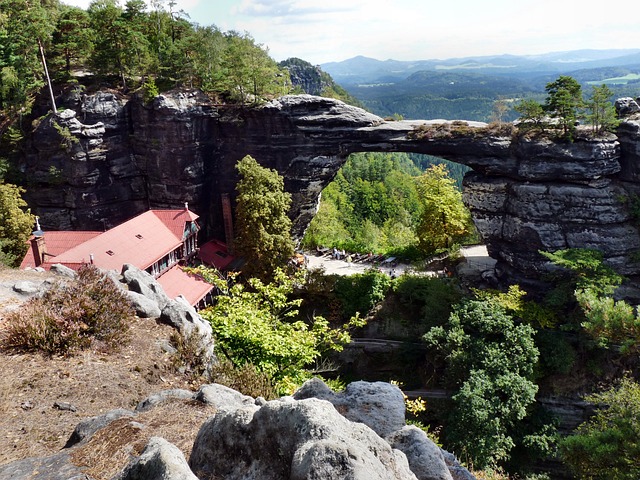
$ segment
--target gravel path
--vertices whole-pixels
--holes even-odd
[[[357,263],[334,259],[328,254],[322,256],[318,256],[311,253],[307,254],[308,262],[308,269],[314,269],[323,268],[327,274],[350,275],[357,273],[362,273],[368,269],[374,267],[390,275],[400,275],[406,272],[416,271],[411,265],[390,261],[379,263],[363,262]],[[461,274],[476,274],[491,270],[494,268],[496,261],[488,256],[486,246],[482,245],[461,248],[461,252],[465,259],[459,267]],[[434,275],[441,274],[444,272],[425,272]]]

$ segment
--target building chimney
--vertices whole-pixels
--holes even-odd
[[[39,222],[39,217],[36,216],[36,230],[32,231],[33,237],[31,243],[35,266],[38,267],[44,262],[47,251],[44,233],[41,229]]]
[[[94,254],[92,253],[91,252],[89,256],[90,262],[90,264],[93,265],[94,263]]]
[[[189,210],[189,207],[188,202],[185,202],[184,205],[185,210]]]

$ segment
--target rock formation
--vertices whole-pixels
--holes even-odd
[[[316,379],[302,387],[301,398],[285,397],[267,402],[262,399],[254,399],[217,384],[204,385],[195,393],[184,390],[171,390],[159,393],[142,401],[134,411],[120,409],[85,420],[77,426],[63,451],[48,457],[26,459],[0,466],[0,478],[92,479],[86,468],[87,448],[98,449],[92,454],[103,455],[106,443],[112,453],[115,445],[128,454],[129,460],[114,478],[121,480],[193,479],[202,478],[273,480],[289,479],[332,480],[352,479],[445,480],[474,478],[453,456],[437,447],[421,429],[406,426],[404,420],[404,400],[399,389],[391,384],[359,382],[349,386],[346,394],[336,394],[320,381]],[[202,423],[187,462],[182,451],[154,432],[163,428],[162,422],[144,423],[144,413],[170,402],[183,402],[193,409],[194,414],[205,405],[213,405],[217,411]],[[119,427],[127,430],[128,439],[114,439],[100,434],[119,421]],[[389,422],[380,423],[386,407],[402,415]],[[140,438],[147,438],[146,447],[140,452]],[[166,418],[165,422],[181,422],[181,418]],[[377,393],[390,404],[384,405],[377,397]],[[330,398],[334,401],[317,398],[315,394]],[[361,391],[365,398],[357,398]]]
[[[99,229],[112,226],[148,208],[176,207],[187,200],[200,215],[208,234],[224,239],[222,195],[234,196],[237,177],[234,167],[238,160],[249,153],[263,165],[277,170],[285,177],[285,188],[293,195],[294,234],[300,236],[315,213],[321,189],[332,179],[350,153],[366,151],[396,151],[432,154],[472,167],[464,182],[464,197],[487,248],[503,272],[536,277],[546,264],[537,251],[576,247],[602,249],[608,262],[625,275],[640,274],[637,258],[640,241],[630,206],[640,190],[639,146],[640,121],[627,119],[614,137],[578,140],[571,144],[498,135],[477,122],[467,122],[453,135],[428,135],[421,139],[413,135],[416,129],[452,124],[444,121],[386,121],[365,111],[331,99],[303,95],[282,97],[257,108],[212,105],[198,92],[168,92],[145,105],[139,97],[127,98],[106,91],[91,95],[69,94],[63,105],[69,109],[42,119],[29,139],[22,169],[33,184],[28,190],[28,201],[46,229]],[[633,102],[627,102],[621,110],[632,112]]]

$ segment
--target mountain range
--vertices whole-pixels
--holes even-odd
[[[400,61],[391,59],[383,61],[360,56],[343,61],[323,64],[319,67],[369,110],[381,116],[401,116],[405,118],[422,119],[443,118],[490,121],[495,100],[505,99],[513,104],[520,99],[530,97],[542,102],[546,95],[545,86],[561,75],[573,76],[582,86],[587,97],[593,85],[607,84],[614,93],[613,97],[640,96],[640,49],[616,49],[611,50],[580,50],[533,55],[504,55],[456,58],[441,60]],[[503,119],[510,120],[517,118],[517,112],[510,110]]]
[[[502,55],[455,58],[440,60],[399,61],[391,59],[382,61],[362,56],[358,56],[344,61],[324,63],[319,66],[340,84],[350,84],[396,80],[406,78],[412,74],[420,71],[453,72],[469,72],[496,75],[504,75],[528,78],[547,75],[557,75],[578,70],[614,67],[640,66],[640,49],[615,49],[611,50],[580,50],[548,53],[539,55]]]

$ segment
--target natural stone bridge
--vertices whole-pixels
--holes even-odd
[[[54,120],[80,140],[61,146],[59,129],[53,128],[51,118],[42,122],[31,138],[23,170],[39,188],[31,188],[28,199],[35,212],[42,216],[45,229],[93,229],[113,225],[149,207],[175,207],[188,200],[205,221],[207,230],[223,239],[222,194],[234,195],[237,176],[233,166],[242,156],[250,154],[262,164],[278,170],[285,177],[285,187],[293,196],[292,218],[296,235],[300,236],[315,213],[320,192],[330,182],[350,153],[367,151],[424,153],[441,157],[472,167],[464,182],[464,198],[491,256],[497,259],[504,272],[534,278],[545,265],[538,251],[577,247],[602,249],[608,262],[623,274],[633,275],[639,273],[638,255],[640,240],[630,206],[640,189],[640,122],[628,120],[619,128],[619,135],[567,144],[494,136],[481,128],[484,124],[469,122],[468,134],[416,140],[409,135],[419,125],[444,123],[440,121],[409,121],[389,122],[355,107],[333,100],[305,95],[284,97],[259,108],[222,107],[210,105],[202,95],[184,92],[159,96],[151,105],[105,93],[84,97],[72,94],[65,100],[68,108]]]

